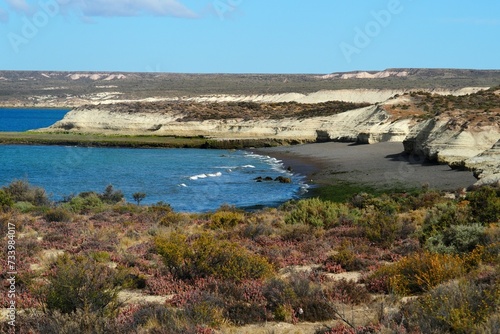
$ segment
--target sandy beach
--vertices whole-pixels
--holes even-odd
[[[404,154],[402,143],[389,142],[367,145],[360,145],[348,143],[329,142],[268,148],[256,150],[257,153],[269,155],[282,160],[286,167],[290,166],[294,172],[307,176],[309,183],[319,185],[333,185],[340,182],[346,182],[370,186],[376,188],[389,188],[398,187],[413,188],[427,185],[431,188],[450,191],[468,187],[477,181],[471,171],[460,171],[451,169],[448,165],[442,165],[427,161],[421,157]]]

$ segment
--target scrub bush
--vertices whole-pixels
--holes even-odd
[[[275,320],[289,321],[290,318],[295,321],[297,316],[297,310],[302,309],[302,314],[300,314],[300,320],[308,321],[312,322],[330,320],[336,318],[326,294],[323,290],[318,282],[311,281],[308,273],[292,273],[290,277],[283,279],[274,278],[267,283],[263,289],[263,293],[267,301],[267,307],[271,312]]]
[[[425,246],[429,251],[440,253],[456,253],[454,254],[468,253],[474,250],[477,246],[482,245],[486,242],[486,228],[478,224],[471,224],[469,225],[455,225],[451,226],[443,232],[427,239]]]
[[[381,211],[369,208],[365,210],[363,216],[359,220],[357,224],[361,230],[361,235],[365,237],[369,240],[383,247],[389,247],[396,241],[402,230],[403,225],[395,214],[389,213],[387,208]]]
[[[225,229],[232,228],[243,222],[245,217],[243,213],[235,211],[230,211],[222,210],[218,211],[211,215],[209,224],[210,228],[215,229]]]
[[[350,271],[357,271],[362,269],[365,265],[364,261],[359,257],[357,255],[354,250],[354,246],[351,244],[344,241],[338,249],[336,253],[328,257],[324,264],[325,269],[331,268],[335,268],[335,265],[340,265],[343,270]]]
[[[261,256],[252,253],[243,247],[234,242],[219,240],[207,233],[202,234],[194,238],[189,238],[184,234],[175,232],[165,237],[156,237],[155,242],[157,251],[161,255],[166,266],[174,275],[181,279],[185,279],[207,277],[212,277],[236,280],[240,281],[246,279],[264,278],[269,276],[273,273],[273,268],[266,259]]]
[[[105,203],[110,204],[115,204],[123,200],[124,198],[124,194],[119,190],[115,190],[113,186],[112,185],[108,185],[105,189],[103,193],[99,196],[101,200]]]
[[[19,180],[14,181],[6,187],[3,188],[3,191],[11,197],[14,202],[28,202],[36,206],[41,206],[48,205],[50,202],[46,193],[44,189],[30,185],[27,181]]]
[[[463,276],[466,272],[466,265],[465,260],[456,255],[444,254],[437,254],[426,252],[422,252],[408,256],[393,264],[380,267],[369,275],[364,280],[369,291],[378,293],[383,292],[387,293],[393,292],[399,295],[408,295],[425,292],[442,283]]]
[[[6,211],[11,208],[14,203],[14,202],[11,196],[5,191],[1,189],[0,190],[0,211]]]
[[[463,203],[450,202],[440,203],[428,210],[427,214],[424,220],[424,223],[420,232],[419,233],[419,237],[421,244],[426,244],[427,239],[443,232],[454,225],[468,225],[472,222],[470,208]]]
[[[18,321],[22,326],[18,333],[53,333],[64,334],[87,333],[98,334],[123,333],[122,329],[114,320],[97,313],[90,312],[87,310],[80,310],[70,313],[62,313],[58,311],[53,311],[44,313],[36,312],[30,312],[18,314]],[[3,332],[0,324],[0,332],[8,333],[7,327]]]
[[[62,207],[59,207],[50,209],[44,214],[44,218],[49,222],[70,222],[72,219],[72,214],[66,209]]]
[[[352,214],[353,214],[347,205],[342,203],[336,203],[328,201],[324,201],[318,198],[312,198],[289,202],[282,206],[282,211],[287,211],[288,213],[285,217],[285,222],[288,224],[306,224],[314,227],[323,228],[329,228],[339,226],[342,218],[352,218]]]
[[[95,313],[103,313],[113,311],[117,300],[118,287],[114,285],[114,271],[105,265],[97,263],[92,259],[80,256],[74,257],[67,255],[63,255],[56,260],[52,273],[48,278],[49,283],[44,294],[48,310],[56,310],[62,313],[71,313],[79,310],[83,310]]]
[[[483,187],[468,194],[467,198],[470,202],[470,206],[472,215],[477,222],[483,224],[499,222],[500,218],[500,189],[496,189],[491,187]]]
[[[198,324],[193,321],[184,310],[173,309],[163,305],[153,304],[140,305],[140,308],[132,314],[131,326],[132,330],[123,332],[127,333],[131,332],[146,333],[171,334],[215,334],[214,330],[210,328],[205,324]]]
[[[63,205],[75,213],[86,213],[95,212],[99,211],[103,209],[104,205],[103,201],[100,199],[99,195],[93,192],[87,192],[79,194],[78,196],[72,198],[69,202]]]
[[[497,282],[496,286],[462,279],[458,281],[452,281],[438,286],[428,292],[417,299],[404,306],[402,312],[407,320],[406,327],[411,331],[418,330],[423,333],[477,333],[477,327],[485,325],[487,321],[496,311],[500,305],[500,289]]]

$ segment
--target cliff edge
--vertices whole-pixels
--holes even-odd
[[[68,113],[61,121],[42,131],[134,135],[201,137],[221,140],[232,139],[276,139],[300,142],[342,141],[365,143],[388,142],[402,142],[406,153],[422,155],[430,160],[446,163],[455,168],[467,168],[475,171],[475,175],[484,182],[497,182],[500,162],[499,146],[500,136],[500,88],[480,90],[472,88],[453,91],[418,90],[414,91],[351,90],[333,93],[321,92],[306,95],[292,94],[271,99],[265,96],[216,96],[178,99],[174,101],[128,102],[81,106]],[[344,99],[335,101],[328,100],[327,96]]]

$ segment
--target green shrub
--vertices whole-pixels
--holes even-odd
[[[105,251],[96,251],[90,253],[90,257],[99,263],[107,263],[107,262],[111,261],[111,257],[109,253]]]
[[[464,259],[456,255],[423,252],[411,255],[403,258],[394,264],[383,266],[372,273],[365,279],[368,289],[373,292],[393,292],[400,295],[408,295],[425,292],[440,284],[462,276],[466,273],[467,267]]]
[[[280,305],[275,308],[273,312],[273,317],[275,321],[286,322],[291,323],[293,320],[294,315],[294,311],[291,305],[287,304],[285,305]]]
[[[50,202],[46,193],[44,189],[30,185],[27,181],[20,180],[16,180],[9,185],[3,189],[11,198],[15,202],[28,202],[36,206],[41,206],[48,205]]]
[[[70,313],[80,310],[84,310],[92,312],[102,313],[113,311],[116,304],[118,289],[114,284],[114,271],[105,265],[97,263],[91,259],[83,257],[72,257],[67,255],[63,255],[57,259],[54,265],[54,272],[47,278],[49,282],[45,296],[48,310],[57,310],[63,313]]]
[[[288,224],[306,224],[314,227],[329,228],[340,225],[341,221],[341,218],[352,218],[353,214],[347,205],[342,203],[336,203],[328,201],[324,201],[318,198],[311,198],[285,204],[282,208],[283,211],[287,211],[288,213],[285,217],[285,222]]]
[[[224,316],[224,303],[220,296],[207,292],[203,292],[201,293],[193,294],[185,304],[183,308],[184,314],[188,318],[189,322],[198,325],[204,325],[213,328],[219,328],[228,321]]]
[[[171,213],[173,210],[170,204],[162,202],[158,202],[158,203],[151,205],[148,209],[149,212],[153,214],[158,218],[165,214]]]
[[[87,193],[82,193],[75,197],[71,198],[71,199],[67,204],[66,202],[64,206],[68,208],[72,211],[78,213],[86,213],[99,211],[103,209],[104,204],[99,195],[93,192],[85,192]]]
[[[381,211],[371,208],[366,208],[363,215],[356,224],[360,227],[362,235],[372,242],[385,247],[391,246],[401,233],[403,225],[398,219],[398,217],[394,214],[387,212],[388,208]]]
[[[372,207],[378,212],[387,215],[393,215],[398,212],[400,208],[398,203],[392,198],[386,194],[382,194],[382,195],[368,199],[365,204],[366,208]]]
[[[301,273],[293,272],[288,278],[284,279],[275,278],[266,283],[263,289],[263,294],[267,301],[267,307],[273,314],[276,320],[289,321],[290,318],[297,316],[296,312],[300,307],[304,313],[299,316],[301,320],[313,322],[333,319],[335,316],[331,306],[326,296],[319,283],[311,281],[308,273]]]
[[[202,234],[194,238],[190,239],[184,234],[175,232],[166,237],[159,237],[155,239],[155,242],[158,253],[162,256],[165,264],[173,274],[180,278],[209,277],[213,277],[238,280],[267,277],[273,272],[273,268],[266,259],[258,255],[252,253],[236,243],[222,240],[219,240],[207,233]]]
[[[435,235],[427,240],[425,246],[429,251],[440,253],[454,253],[458,254],[463,253],[468,253],[474,250],[477,246],[485,244],[486,238],[486,228],[479,224],[472,224],[470,225],[455,225],[451,226],[443,232]]]
[[[209,226],[214,229],[220,229],[218,228],[225,229],[232,228],[236,226],[244,221],[245,215],[240,212],[222,210],[218,211],[211,215],[210,222]]]
[[[284,226],[284,228],[280,229],[281,238],[285,241],[301,241],[309,240],[314,237],[315,233],[315,227],[300,223],[296,223],[298,224],[288,225]]]
[[[485,224],[498,222],[500,219],[500,189],[496,189],[488,186],[487,187],[483,187],[475,191],[468,194],[467,198],[470,202],[470,206],[472,214],[475,220],[479,223]]]
[[[428,210],[419,237],[421,244],[425,244],[427,239],[443,232],[453,225],[470,225],[471,219],[469,207],[460,203],[450,202],[439,203]]]
[[[491,316],[496,313],[500,304],[500,290],[498,286],[481,284],[471,281],[461,280],[447,283],[436,287],[417,299],[404,306],[402,311],[406,319],[408,329],[412,331],[416,329],[423,333],[478,333],[477,328],[485,324]]]
[[[364,267],[364,263],[357,255],[353,249],[353,245],[346,242],[343,242],[335,254],[331,255],[326,261],[326,263],[331,264],[337,264],[341,266],[343,270],[350,271],[356,271],[360,270]]]
[[[119,190],[115,190],[113,186],[112,185],[108,185],[105,189],[103,193],[99,196],[101,200],[105,203],[110,204],[115,204],[122,201],[124,198],[124,194]]]
[[[54,208],[50,209],[44,214],[44,218],[49,222],[70,222],[72,219],[72,214],[66,209],[62,207],[57,207],[59,208]]]
[[[0,190],[0,211],[5,211],[11,208],[14,203],[14,202],[11,196],[5,191],[1,189]]]
[[[36,209],[36,206],[29,202],[17,202],[13,204],[13,208],[23,213],[28,213]]]
[[[263,294],[267,301],[269,309],[273,310],[277,308],[282,305],[289,304],[295,304],[297,300],[297,296],[291,285],[286,281],[282,279],[277,278],[273,278],[267,282],[263,289]]]

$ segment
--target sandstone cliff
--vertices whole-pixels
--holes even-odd
[[[329,116],[323,116],[304,118],[291,117],[276,119],[247,119],[239,118],[196,120],[182,120],[186,115],[182,113],[156,111],[116,112],[113,105],[104,105],[98,107],[92,106],[82,107],[68,113],[63,119],[44,131],[59,132],[99,133],[112,134],[137,135],[176,136],[192,137],[201,136],[208,138],[223,139],[285,139],[303,141],[330,140],[371,142],[380,141],[402,141],[409,130],[409,120],[389,122],[391,116],[381,107],[374,105]],[[367,138],[365,134],[373,134]]]
[[[485,180],[496,180],[500,163],[499,145],[500,137],[500,96],[498,90],[463,89],[459,91],[425,91],[413,92],[369,90],[328,92],[319,92],[307,95],[297,94],[288,94],[277,96],[219,96],[188,98],[182,100],[163,102],[88,105],[75,109],[67,114],[63,120],[41,131],[194,137],[199,136],[216,139],[276,139],[300,142],[329,141],[344,141],[364,143],[372,143],[389,141],[402,142],[406,153],[425,155],[428,159],[449,164],[453,167],[468,168],[476,171],[476,176]],[[323,101],[322,95],[326,101],[333,96],[351,102],[368,102],[373,104],[366,106],[339,101],[341,109],[329,112],[339,106]],[[278,102],[293,99],[303,102],[310,100],[316,103],[306,105],[293,102]]]

